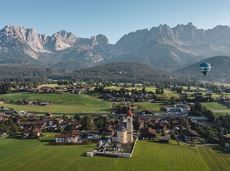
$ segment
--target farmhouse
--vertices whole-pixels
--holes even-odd
[[[193,142],[198,140],[200,136],[196,131],[189,129],[184,129],[180,132],[182,132],[182,140],[188,143],[193,143]]]
[[[111,127],[113,126],[106,128],[108,129],[103,129],[99,131],[100,135],[102,135],[108,137],[112,137],[114,134],[114,129]]]
[[[74,132],[70,133],[63,133],[55,136],[55,142],[58,143],[79,143],[81,142],[81,138],[79,134],[80,133]]]
[[[175,114],[180,115],[184,113],[184,110],[182,108],[172,107],[166,107],[166,110],[168,114]]]
[[[42,130],[41,129],[37,127],[38,128],[32,129],[31,127],[27,127],[29,128],[24,129],[22,133],[21,134],[21,138],[26,139],[39,139],[40,138],[42,134]]]
[[[154,114],[150,111],[148,110],[144,110],[140,112],[140,115],[143,116],[149,116],[150,114],[150,116]]]
[[[15,118],[18,120],[16,122],[22,131],[21,134],[21,138],[26,139],[34,139],[34,138],[36,139],[41,137],[42,131],[46,126],[46,122],[41,120],[42,121],[38,121],[34,120],[33,116],[28,116],[28,120],[32,120],[31,121],[21,122],[20,117]]]
[[[157,134],[157,131],[155,129],[149,128],[147,129],[143,129],[140,137],[142,139],[147,139],[145,138],[149,139],[153,139],[156,138]]]

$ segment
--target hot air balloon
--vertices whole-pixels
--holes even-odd
[[[200,71],[203,73],[204,77],[207,73],[208,72],[211,70],[211,65],[208,63],[203,63],[199,65]]]

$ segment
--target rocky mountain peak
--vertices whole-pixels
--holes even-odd
[[[33,58],[37,59],[39,53],[42,53],[48,51],[46,50],[45,50],[43,46],[46,41],[46,39],[45,35],[38,34],[35,30],[36,29],[30,28],[28,29],[22,26],[6,26],[1,30],[0,31],[0,39],[1,39],[0,43],[0,47],[6,51],[11,50],[12,48],[21,52],[23,52]]]
[[[2,36],[9,38],[13,38],[11,39],[15,38],[18,38],[22,40],[25,40],[25,35],[26,29],[24,27],[20,26],[5,26],[1,31],[1,36],[4,37]]]
[[[52,47],[53,50],[63,50],[73,46],[75,43],[77,39],[75,35],[74,34],[70,32],[66,32],[65,30],[60,30],[62,31],[57,32],[51,36],[48,37],[47,40],[48,47]]]
[[[53,37],[57,37],[56,38],[60,37],[64,39],[76,38],[76,37],[72,32],[68,32],[64,30],[60,30],[62,31],[59,31],[53,34]]]
[[[106,44],[109,44],[109,40],[108,39],[105,35],[101,34],[100,34],[96,36],[96,40],[97,40],[99,44],[104,44],[102,45]]]

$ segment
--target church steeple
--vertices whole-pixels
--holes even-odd
[[[133,114],[131,110],[131,106],[129,104],[128,108],[127,117],[126,129],[127,127],[127,141],[128,143],[132,143],[134,141],[133,138]]]
[[[128,109],[127,116],[128,116],[132,117],[133,115],[132,111],[131,110],[131,106],[129,104]]]

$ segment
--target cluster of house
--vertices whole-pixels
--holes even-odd
[[[195,91],[194,96],[197,101],[211,101],[212,99],[212,93],[207,92],[207,93],[203,95],[204,94],[200,92],[196,92]]]
[[[140,135],[140,139],[149,139],[157,141],[161,143],[168,143],[171,137],[172,137],[179,142],[180,141],[191,143],[191,141],[197,140],[201,137],[197,132],[193,130],[192,131],[190,127],[184,127],[186,126],[182,123],[185,121],[189,123],[190,121],[187,117],[181,118],[161,118],[153,116],[139,116],[138,118]]]
[[[18,125],[21,131],[21,138],[26,139],[30,138],[34,138],[39,139],[44,131],[59,132],[60,128],[64,129],[71,124],[74,130],[70,132],[65,132],[56,134],[55,138],[55,142],[59,144],[74,143],[81,143],[89,141],[101,141],[103,136],[104,141],[101,144],[104,148],[106,143],[111,142],[118,144],[131,144],[134,140],[133,115],[129,109],[128,115],[123,117],[122,121],[115,127],[111,126],[104,130],[80,131],[79,130],[81,123],[74,119],[70,119],[66,120],[61,117],[54,117],[49,113],[46,114],[46,116],[36,116],[32,114],[22,115],[24,116],[18,115],[14,115],[0,114],[0,121],[6,120],[10,118]],[[141,130],[144,126],[141,119],[139,120],[140,126]],[[162,127],[167,123],[162,121],[161,120],[160,125]]]
[[[77,84],[75,85],[65,85],[53,87],[47,86],[35,87],[25,86],[25,85],[17,87],[17,91],[22,92],[39,93],[49,94],[50,93],[54,93],[69,92],[75,94],[79,94],[87,92],[92,90],[92,85],[88,84]]]
[[[0,114],[5,115],[10,115],[17,114],[20,113],[14,110],[10,109],[9,109],[5,107],[1,106],[0,109]]]
[[[192,105],[194,104],[192,103],[178,103],[174,105],[170,105],[164,106],[161,108],[161,112],[159,113],[154,112],[149,110],[143,110],[139,112],[136,113],[136,115],[147,116],[159,115],[170,116],[176,116],[174,117],[181,116],[186,116],[188,115]],[[114,103],[113,104],[112,109],[113,107],[112,114],[116,115],[117,113],[118,115],[122,112],[120,111],[121,106],[125,106],[131,102],[121,102],[119,105]],[[133,109],[137,109],[137,106],[131,105]],[[117,105],[119,106],[116,106]]]
[[[80,94],[88,92],[94,89],[93,88],[90,84],[79,84],[75,85],[67,86],[66,89],[68,92],[75,94]]]
[[[192,104],[188,103],[184,104],[186,103],[178,103],[172,106],[165,106],[164,109],[165,110],[167,114],[183,115],[188,115],[189,111],[190,111],[191,107]]]
[[[72,125],[76,128],[79,128],[80,124],[79,122],[73,119],[66,120],[61,117],[52,117],[52,113],[48,113],[44,116],[37,116],[33,114],[25,112],[26,113],[22,114],[18,113],[10,114],[0,113],[0,121],[10,120],[14,122],[19,128],[20,132],[20,134],[18,138],[29,139],[37,139],[41,138],[42,134],[42,132],[46,131],[51,132],[57,132],[61,131],[58,129],[65,129],[68,125]]]
[[[111,126],[106,129],[107,130],[93,131],[79,131],[75,130],[69,133],[70,132],[58,134],[55,137],[55,142],[59,144],[62,143],[82,143],[90,140],[93,141],[99,141],[99,148],[103,147],[105,151],[106,144],[110,143],[123,144],[129,144],[134,142],[134,138],[133,131],[134,133],[133,126],[133,115],[130,108],[129,108],[127,117],[118,124],[117,129],[116,129]]]
[[[33,101],[22,100],[20,101],[15,102],[19,105],[25,105],[40,106],[48,106],[52,103],[48,102],[40,101],[41,100]]]
[[[42,133],[42,131],[44,128],[46,124],[44,121],[40,120],[38,120],[38,118],[32,115],[22,115],[24,116],[17,114],[10,114],[0,113],[0,123],[4,123],[5,121],[9,121],[9,120],[17,126],[20,131],[20,135],[17,135],[19,139],[20,138],[24,138],[22,139],[31,138],[37,138],[41,137]],[[5,135],[7,134],[6,130],[2,129],[0,129],[0,135]],[[10,124],[9,126],[11,127]]]
[[[65,119],[62,117],[53,117],[52,114],[48,113],[44,116],[38,116],[31,114],[23,114],[23,112],[16,112],[16,111],[4,108],[0,108],[0,121],[6,120],[13,115],[14,122],[18,125],[21,131],[21,138],[40,138],[43,131],[58,132],[55,136],[55,144],[79,144],[91,141],[98,141],[98,148],[95,152],[99,154],[107,154],[111,155],[110,152],[121,153],[132,150],[132,145],[135,141],[135,137],[138,137],[142,139],[151,139],[156,140],[162,143],[169,143],[170,137],[174,137],[178,141],[183,141],[189,143],[199,142],[201,135],[194,130],[191,129],[191,123],[203,126],[206,126],[208,118],[204,116],[188,116],[192,104],[186,103],[180,103],[170,106],[166,106],[164,115],[156,115],[150,111],[144,110],[134,115],[132,114],[130,106],[125,101],[123,105],[128,105],[128,114],[121,114],[121,113],[113,115],[114,118],[119,118],[119,122],[116,122],[116,125],[113,125],[104,130],[79,131],[81,126],[81,122],[73,118]],[[50,105],[46,102],[34,101],[20,101],[21,104],[34,105]],[[60,131],[71,125],[74,129],[67,132]],[[151,99],[154,97],[149,94],[143,98]],[[124,97],[132,97],[132,93]],[[190,124],[186,127],[183,122]],[[134,122],[135,124],[135,130],[134,130]],[[68,89],[69,92],[72,89]],[[141,134],[137,134],[138,131]]]
[[[55,87],[50,87],[46,86],[38,87],[22,86],[21,86],[17,88],[18,93],[19,92],[23,92],[38,93],[45,93],[43,94],[55,93],[57,92]]]
[[[230,108],[230,99],[227,97],[222,96],[219,100],[219,102],[228,108]]]
[[[152,92],[144,92],[141,90],[133,90],[126,89],[116,90],[111,90],[107,89],[109,90],[104,90],[103,97],[106,100],[115,102],[126,101],[134,102],[141,101],[149,101],[154,102],[154,100],[156,97],[154,93]]]

